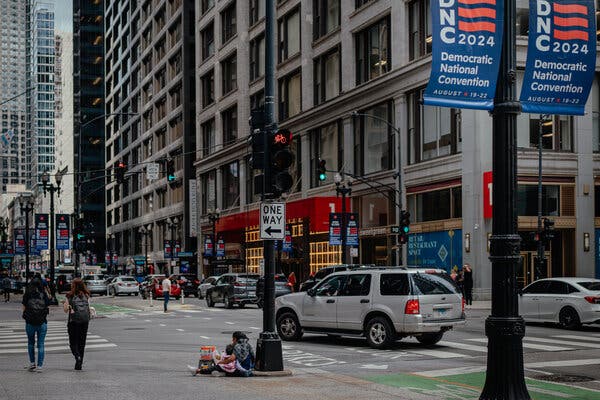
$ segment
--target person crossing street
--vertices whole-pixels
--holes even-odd
[[[167,313],[168,311],[168,304],[170,296],[171,285],[171,281],[167,275],[162,282],[162,286],[164,303],[164,312]]]

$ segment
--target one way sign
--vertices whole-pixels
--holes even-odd
[[[285,225],[286,221],[285,214],[285,203],[261,203],[260,214],[260,238],[263,240],[280,240],[285,238]]]

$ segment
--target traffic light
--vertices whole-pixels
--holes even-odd
[[[251,110],[251,116],[249,121],[251,130],[250,135],[250,142],[252,149],[252,154],[250,160],[251,169],[264,169],[265,136],[267,133],[265,127],[265,119],[264,108]]]
[[[127,168],[126,164],[123,161],[119,161],[114,168],[115,176],[115,181],[120,184],[124,183],[125,177],[125,173]]]
[[[175,181],[176,180],[175,167],[175,162],[173,158],[168,158],[166,161],[166,171],[167,181],[170,183]]]
[[[543,227],[542,240],[544,241],[548,241],[554,238],[554,226],[555,222],[553,220],[546,218],[544,218],[543,223]]]
[[[271,178],[271,187],[269,192],[275,197],[279,197],[283,192],[287,192],[293,187],[293,178],[288,169],[294,163],[294,155],[291,150],[292,135],[291,131],[284,129],[278,129],[271,138],[270,150]]]
[[[408,235],[410,231],[410,213],[407,211],[403,210],[401,211],[400,220],[400,231],[399,235],[400,243],[404,244],[408,242]]]
[[[321,182],[326,180],[327,179],[326,168],[326,160],[322,159],[318,159],[317,162],[317,169],[318,181]]]

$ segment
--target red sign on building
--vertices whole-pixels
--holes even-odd
[[[493,203],[492,196],[493,190],[493,171],[488,171],[483,173],[483,215],[485,219],[492,218],[493,212]]]

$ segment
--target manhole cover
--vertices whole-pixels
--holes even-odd
[[[132,327],[128,328],[124,328],[124,330],[144,330],[147,328],[139,327]]]
[[[588,382],[594,380],[594,378],[586,376],[578,375],[552,374],[554,375],[544,375],[533,377],[536,379],[553,382],[566,383]]]

